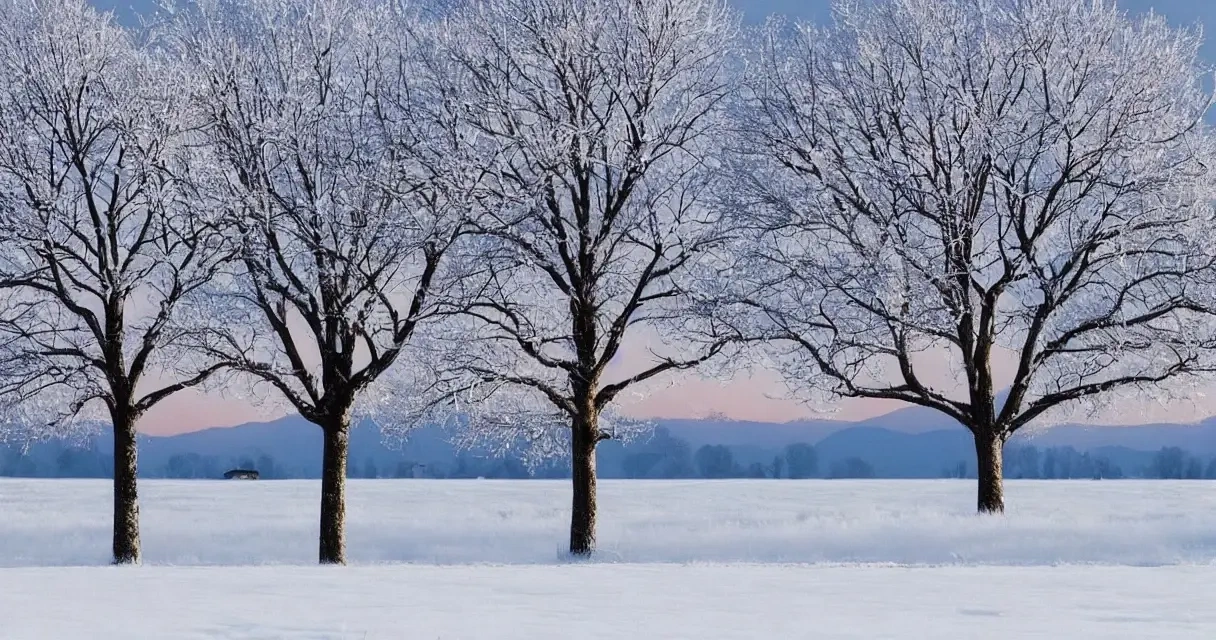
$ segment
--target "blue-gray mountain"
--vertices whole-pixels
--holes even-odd
[[[628,444],[607,441],[599,451],[599,470],[603,478],[838,477],[928,478],[970,476],[976,470],[971,435],[931,410],[910,408],[862,422],[806,421],[780,424],[718,420],[660,420],[653,435]],[[1216,477],[1216,422],[1215,418],[1193,425],[1148,425],[1132,427],[1061,426],[1041,433],[1019,434],[1006,451],[1006,475],[1013,478],[1124,477]],[[229,468],[255,468],[266,478],[316,478],[320,473],[321,431],[297,417],[165,437],[143,436],[139,442],[141,477],[218,478]],[[565,477],[569,472],[560,460],[530,472],[518,457],[488,457],[477,452],[458,452],[440,428],[425,428],[414,431],[405,443],[385,443],[376,427],[364,424],[352,433],[349,474],[353,477]],[[25,452],[13,447],[0,448],[0,475],[46,477],[107,477],[110,473],[108,433],[82,442],[50,442],[34,444]]]

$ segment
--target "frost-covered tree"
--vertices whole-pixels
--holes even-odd
[[[176,10],[176,45],[204,86],[201,124],[220,168],[212,183],[200,185],[226,213],[227,230],[241,245],[241,258],[230,276],[218,281],[197,311],[208,320],[207,338],[198,348],[272,394],[324,431],[319,547],[320,563],[345,563],[344,513],[349,435],[353,416],[372,413],[391,395],[380,383],[391,365],[410,365],[403,356],[419,323],[440,312],[445,283],[455,277],[444,258],[460,231],[460,214],[468,209],[475,175],[463,173],[443,99],[426,80],[410,19],[390,4],[360,0],[207,0]]]
[[[37,435],[60,435],[78,423],[110,421],[114,440],[113,560],[120,564],[140,561],[136,425],[146,411],[175,392],[199,384],[216,369],[180,352],[185,335],[173,325],[185,301],[213,276],[225,255],[223,242],[181,178],[195,163],[185,98],[190,89],[171,65],[138,47],[131,36],[82,0],[4,1],[0,6],[0,357],[0,398],[12,423]]]
[[[447,357],[444,368],[457,370],[469,441],[480,446],[525,446],[535,456],[571,456],[573,483],[570,553],[584,556],[594,550],[596,506],[595,448],[600,441],[624,435],[631,425],[612,411],[621,394],[645,381],[699,365],[724,347],[709,325],[689,320],[685,281],[704,254],[724,239],[719,217],[706,206],[723,120],[720,109],[735,77],[728,64],[738,18],[719,0],[492,0],[463,5],[441,27],[442,54],[455,62],[447,76],[492,185],[476,222],[476,241],[469,249],[490,272],[475,285],[476,300],[453,330],[462,347]],[[663,345],[651,344],[650,357],[621,358],[622,351],[657,334]]]
[[[979,464],[978,508],[983,513],[1003,510],[1001,446],[1018,430],[1091,400],[1161,387],[1211,370],[1213,276],[1211,140],[1203,119],[1211,103],[1197,59],[1198,34],[1171,29],[1158,15],[1131,20],[1106,0],[894,0],[839,5],[835,28],[769,26],[755,50],[753,71],[739,108],[739,148],[727,205],[751,226],[751,245],[734,256],[729,277],[733,316],[742,332],[772,339],[770,355],[796,389],[819,387],[842,396],[899,400],[936,409],[973,432]],[[963,392],[953,391],[947,377],[962,383]]]

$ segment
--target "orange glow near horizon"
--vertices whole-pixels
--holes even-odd
[[[807,405],[782,397],[785,389],[775,374],[763,372],[755,377],[739,379],[728,383],[692,378],[677,386],[659,389],[642,401],[623,407],[624,412],[635,417],[658,418],[702,418],[717,416],[735,420],[763,422],[786,422],[804,419],[828,419],[855,421],[879,416],[905,407],[903,403],[879,400],[845,399],[833,405],[831,413],[816,413]],[[266,421],[285,415],[281,412],[271,412],[239,400],[186,391],[163,402],[146,415],[141,426],[141,432],[156,435],[172,435],[214,427],[229,427],[251,422]],[[1102,413],[1079,421],[1093,424],[1128,425],[1151,423],[1191,423],[1216,414],[1216,400],[1207,394],[1195,394],[1189,400],[1166,405],[1145,399],[1114,404]]]

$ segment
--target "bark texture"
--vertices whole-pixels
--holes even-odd
[[[345,543],[345,483],[347,472],[350,421],[346,416],[323,426],[325,437],[324,441],[320,517],[319,546],[319,563],[324,564],[346,564]]]
[[[113,416],[114,456],[112,552],[114,564],[135,564],[141,561],[141,547],[139,525],[139,510],[137,490],[137,454],[135,420],[132,416],[119,414]]]
[[[1004,509],[1003,482],[1003,452],[1004,438],[991,432],[977,431],[975,439],[977,458],[977,473],[978,485],[977,508],[979,513],[1002,513]]]
[[[594,552],[596,539],[596,451],[597,437],[594,418],[588,426],[586,417],[577,422],[573,431],[572,446],[572,507],[569,550],[571,555],[581,557],[588,557]]]

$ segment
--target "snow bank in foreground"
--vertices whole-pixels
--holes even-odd
[[[1007,491],[1008,515],[982,518],[973,514],[973,481],[606,481],[600,486],[600,561],[635,563],[692,562],[966,564],[1039,565],[1082,563],[1133,565],[1206,564],[1216,562],[1216,484],[1205,482],[1089,481],[1009,482]],[[560,562],[567,538],[569,489],[565,482],[499,481],[352,480],[349,486],[348,546],[351,562],[554,564]],[[315,562],[319,483],[315,481],[142,481],[141,488],[145,563],[182,565],[309,564]],[[0,566],[97,565],[108,563],[111,498],[108,481],[0,479]]]
[[[535,640],[669,639],[740,640],[800,638],[866,640],[920,638],[1005,640],[1030,638],[1207,640],[1216,636],[1216,614],[1209,602],[1216,567],[1046,567],[1034,568],[982,567],[905,568],[750,565],[598,565],[582,566],[476,566],[141,568],[45,568],[0,570],[0,617],[4,639],[89,638],[100,640],[188,639],[261,640],[288,638],[336,640],[458,639]]]

